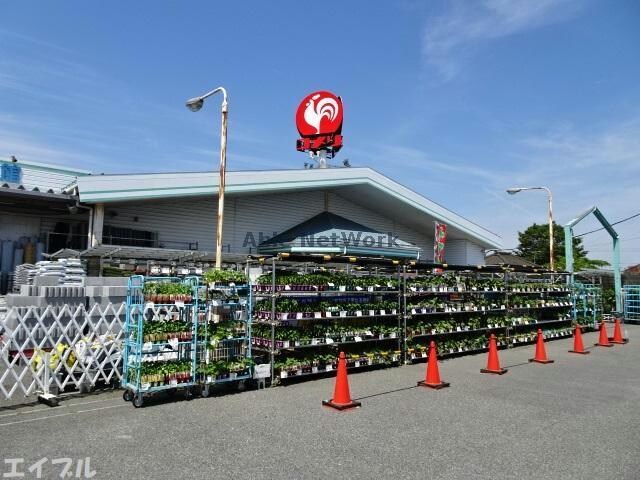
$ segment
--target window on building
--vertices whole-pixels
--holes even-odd
[[[136,230],[128,228],[116,227],[105,225],[103,228],[103,244],[130,246],[149,247],[157,247],[157,233],[155,232],[140,230]]]

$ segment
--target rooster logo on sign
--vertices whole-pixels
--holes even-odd
[[[322,119],[326,117],[331,122],[337,117],[339,110],[339,105],[333,98],[325,97],[318,101],[321,95],[317,94],[312,96],[306,105],[304,112],[304,121],[310,126],[316,129],[316,134],[320,134],[320,126]]]

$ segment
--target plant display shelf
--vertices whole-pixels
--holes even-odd
[[[598,285],[576,283],[571,285],[573,293],[573,306],[572,311],[574,322],[578,323],[588,328],[597,328],[599,323],[602,319],[603,315],[602,290]]]
[[[255,291],[254,294],[257,297],[269,297],[274,295],[278,297],[289,297],[330,296],[367,295],[377,294],[380,295],[398,294],[399,290],[370,290],[364,289],[362,290],[350,290],[346,291],[336,290],[320,290],[298,291],[279,290],[274,293],[271,291]]]
[[[521,327],[526,328],[526,327],[533,328],[537,327],[541,325],[546,325],[556,323],[564,323],[572,319],[554,319],[552,320],[545,320],[533,322],[519,323],[513,323],[504,325],[473,329],[464,329],[444,331],[433,331],[429,332],[423,331],[419,333],[411,332],[408,333],[408,338],[429,337],[459,335],[475,333],[490,333],[497,330],[516,329]]]
[[[252,378],[253,371],[251,327],[251,315],[252,294],[251,287],[245,281],[241,282],[237,272],[232,273],[233,282],[220,282],[219,278],[225,275],[224,271],[212,271],[209,276],[215,275],[218,281],[208,283],[206,287],[206,310],[205,321],[200,324],[198,339],[198,355],[197,380],[203,397],[209,397],[212,388],[236,382],[238,389],[244,389],[245,382]]]
[[[288,368],[280,367],[278,375],[279,380],[290,380],[305,377],[327,375],[335,374],[337,367],[337,361],[318,365],[306,365],[300,364],[297,366],[291,366]],[[374,369],[398,366],[400,362],[400,352],[397,352],[384,356],[373,357],[363,356],[357,358],[347,358],[347,371],[365,371]]]
[[[400,293],[396,267],[391,273],[386,272],[376,275],[371,271],[354,273],[320,271],[306,265],[282,264],[274,260],[271,264],[271,271],[257,280],[254,290],[254,322],[264,327],[252,340],[254,351],[268,354],[271,365],[272,380],[313,375],[328,372],[318,358],[331,357],[335,361],[338,349],[346,351],[348,355],[365,355],[364,350],[373,350],[377,347],[394,350],[399,346]],[[394,335],[385,334],[364,335],[369,329],[362,324],[383,325],[395,329]],[[350,368],[361,368],[390,363],[374,357]],[[350,330],[353,335],[338,334],[335,326],[342,326],[343,330]],[[308,367],[297,368],[305,355]],[[305,333],[315,331],[317,335]],[[285,364],[290,367],[287,372]]]
[[[570,295],[571,291],[563,284],[555,284],[555,280],[563,280],[564,276],[556,276],[505,271],[498,274],[486,274],[471,272],[444,273],[440,281],[428,272],[411,271],[405,268],[406,272],[412,273],[417,276],[407,278],[403,297],[406,305],[404,341],[405,361],[423,357],[414,350],[419,341],[427,342],[431,339],[438,339],[439,349],[445,356],[484,351],[489,333],[496,333],[508,347],[525,343],[518,339],[528,338],[528,331],[556,325],[562,329],[565,324],[571,324],[572,318],[569,312],[573,305]],[[445,283],[446,286],[423,288],[422,283],[431,284],[435,282]],[[558,312],[559,319],[543,318],[549,312]],[[427,344],[420,347],[426,357]]]
[[[408,315],[408,317],[429,316],[439,316],[451,314],[471,314],[506,313],[510,311],[531,310],[544,310],[562,308],[567,308],[572,306],[571,302],[563,305],[553,305],[538,307],[530,307],[522,306],[507,308],[499,308],[479,310],[455,309],[447,311],[436,311],[418,312],[417,309],[413,309]]]
[[[438,358],[452,358],[465,355],[484,353],[488,352],[488,344],[485,343],[485,346],[478,348],[470,348],[458,347],[453,349],[449,348],[442,350],[438,347]],[[532,334],[527,337],[502,337],[502,341],[497,342],[497,348],[500,350],[511,348],[515,345],[519,346],[535,344],[537,340],[537,336]],[[427,360],[428,345],[420,348],[412,348],[408,350],[412,363],[418,363]],[[571,337],[574,332],[570,329],[561,329],[556,332],[545,334],[545,342]]]
[[[397,342],[399,336],[372,336],[369,338],[363,335],[359,340],[337,340],[325,338],[314,338],[307,342],[293,342],[276,340],[274,349],[271,345],[271,339],[256,338],[252,338],[252,345],[255,350],[271,351],[272,349],[277,351],[284,350],[292,350],[315,348],[339,348],[340,346],[361,344],[369,342],[393,341]]]
[[[420,342],[435,338],[444,344],[457,346],[448,355],[482,351],[488,333],[495,332],[502,338],[505,347],[523,344],[533,338],[538,328],[553,328],[552,338],[570,331],[573,289],[566,284],[567,272],[545,272],[528,269],[489,267],[443,266],[444,273],[432,273],[435,265],[393,262],[386,263],[386,269],[375,270],[368,267],[368,259],[356,259],[358,271],[336,265],[324,265],[334,259],[306,257],[304,263],[295,263],[291,259],[272,258],[261,263],[268,271],[255,283],[254,321],[258,332],[252,339],[254,351],[269,355],[272,368],[272,377],[282,378],[282,370],[295,370],[302,377],[323,373],[322,362],[341,349],[348,355],[365,354],[364,350],[396,348],[400,356],[397,364],[408,363],[407,353]],[[371,326],[394,326],[396,335],[378,334]],[[341,308],[346,303],[361,303],[374,305],[360,309],[358,315],[351,307]],[[336,325],[354,330],[356,335],[341,335],[331,328]],[[375,308],[376,302],[385,302],[385,307]],[[452,324],[445,330],[434,325]],[[416,330],[416,325],[427,324],[420,330]],[[293,302],[291,308],[281,302]]]
[[[191,388],[195,383],[198,313],[198,279],[194,277],[159,277],[147,278],[136,275],[129,278],[124,331],[122,388],[126,389],[122,397],[127,401],[131,401],[135,407],[143,407],[144,397],[162,391],[176,391],[180,389],[186,392],[187,397],[191,396]]]
[[[516,289],[507,289],[503,288],[497,289],[487,289],[477,290],[457,289],[457,288],[441,290],[421,290],[414,287],[410,287],[406,295],[411,296],[418,296],[422,295],[427,296],[433,296],[455,294],[478,295],[502,295],[510,293],[514,293],[528,295],[545,293],[560,294],[568,294],[572,291],[563,288],[541,289],[530,289],[526,290]]]
[[[287,326],[296,322],[331,320],[369,319],[376,318],[392,318],[398,316],[397,310],[394,314],[393,312],[387,313],[353,315],[346,315],[336,314],[340,312],[332,312],[329,316],[329,312],[319,312],[317,317],[314,313],[310,316],[297,316],[297,313],[293,312],[276,313],[276,319],[272,321],[268,319],[271,317],[271,312],[256,312],[256,322],[267,323],[272,323],[276,325]]]

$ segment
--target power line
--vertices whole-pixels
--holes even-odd
[[[610,224],[611,226],[619,224],[640,216],[640,212],[636,214],[618,221]],[[574,235],[574,238],[578,237],[582,237],[586,235],[600,231],[606,229],[603,227],[597,229],[583,233],[578,235]]]
[[[606,242],[599,242],[592,244],[588,246],[592,251],[594,247],[606,246],[608,246],[611,244],[611,240],[610,240]],[[633,240],[640,239],[640,235],[636,236],[628,237],[621,238],[621,241],[626,242]],[[629,250],[626,247],[625,250]]]

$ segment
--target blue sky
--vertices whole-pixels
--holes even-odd
[[[542,191],[506,196],[505,188],[516,185],[548,185],[554,192],[556,218],[561,224],[595,203],[613,221],[640,212],[640,3],[633,0],[530,0],[352,2],[236,2],[86,1],[40,2],[24,0],[0,3],[0,156],[86,168],[94,172],[191,171],[216,168],[219,122],[216,102],[194,115],[183,106],[186,99],[223,84],[230,93],[228,169],[301,168],[307,157],[295,151],[294,111],[299,100],[314,89],[327,89],[342,96],[345,104],[344,147],[336,160],[348,158],[354,166],[370,166],[503,236],[505,248],[517,246],[517,232],[533,222],[546,223],[546,200]],[[640,218],[620,225],[623,265],[640,263]],[[609,259],[608,239],[602,232],[585,238],[593,257]],[[587,220],[577,231],[596,229],[595,219]]]

